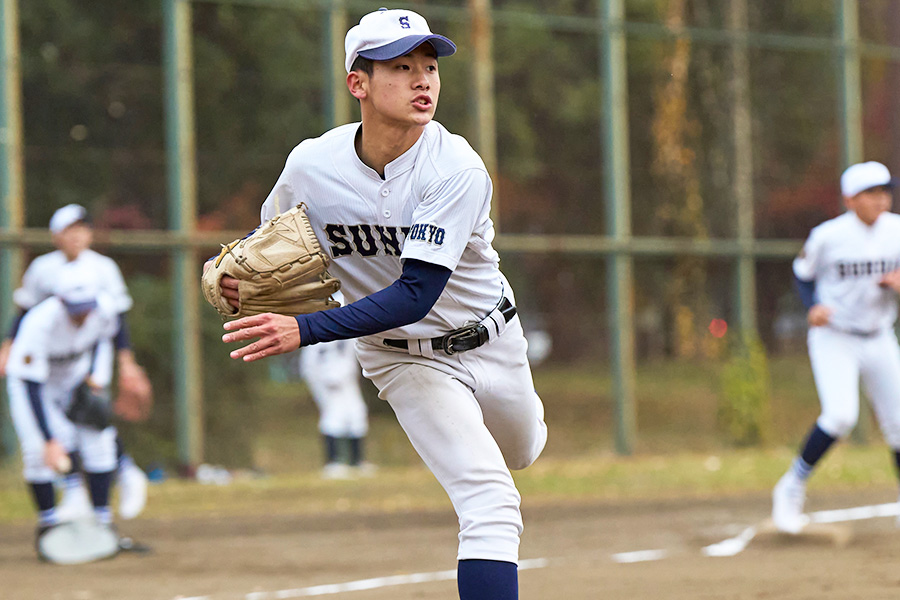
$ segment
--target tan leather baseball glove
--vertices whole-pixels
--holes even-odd
[[[328,257],[322,250],[306,215],[304,204],[300,204],[262,225],[248,236],[224,246],[220,254],[202,276],[202,290],[205,298],[224,317],[235,318],[271,312],[293,316],[327,310],[341,305],[330,296],[340,289],[340,281],[327,272]],[[240,309],[236,310],[221,294],[220,280],[225,274],[239,280]]]

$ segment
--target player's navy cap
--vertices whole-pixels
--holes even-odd
[[[78,222],[89,222],[89,217],[86,209],[82,206],[78,204],[69,204],[57,210],[52,216],[49,223],[50,232],[55,234]]]
[[[845,170],[841,177],[841,187],[842,195],[846,197],[852,197],[868,189],[884,186],[891,188],[895,187],[899,181],[892,177],[889,170],[884,164],[875,161],[853,164]]]
[[[438,57],[449,56],[456,52],[456,45],[446,37],[432,33],[424,17],[412,11],[401,9],[390,9],[383,8],[362,17],[359,23],[348,31],[345,41],[346,60],[345,64],[348,74],[357,56],[378,61],[390,60],[407,54],[424,42],[429,42],[434,48]]]

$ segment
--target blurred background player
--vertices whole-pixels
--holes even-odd
[[[356,357],[354,340],[337,340],[306,347],[300,352],[299,369],[320,412],[319,430],[323,437],[325,460],[322,476],[328,479],[342,479],[362,475],[370,475],[375,467],[364,460],[364,440],[368,430],[367,408],[360,387],[361,368]],[[338,292],[332,297],[343,304],[343,296]]]
[[[68,265],[57,271],[59,288],[55,295],[42,301],[23,316],[11,346],[7,363],[7,382],[11,415],[22,453],[24,477],[30,487],[39,515],[37,536],[39,552],[42,557],[40,538],[61,521],[57,513],[53,482],[58,472],[73,472],[79,462],[88,482],[94,519],[101,526],[111,529],[112,517],[109,507],[109,490],[117,466],[115,428],[101,423],[75,422],[66,414],[74,399],[74,391],[85,382],[97,390],[109,387],[113,369],[113,349],[111,339],[118,329],[118,312],[111,298],[100,293],[85,265]]]
[[[847,435],[857,423],[859,412],[859,382],[861,378],[886,440],[893,452],[895,464],[900,475],[900,348],[893,328],[898,316],[898,294],[900,290],[900,215],[890,213],[895,182],[886,166],[875,161],[852,165],[841,176],[841,189],[847,212],[814,228],[792,267],[801,298],[808,311],[808,349],[822,412],[811,430],[801,451],[773,491],[773,521],[781,531],[799,533],[808,520],[803,513],[807,480],[815,466],[836,440]]]
[[[76,266],[94,274],[100,292],[108,295],[117,314],[118,324],[114,339],[119,391],[115,405],[116,414],[125,420],[136,421],[145,419],[149,414],[152,394],[148,378],[136,361],[130,346],[129,332],[125,315],[133,304],[120,270],[113,260],[92,250],[93,232],[87,210],[79,204],[69,204],[55,211],[50,220],[49,227],[56,250],[35,258],[25,272],[21,287],[14,292],[14,301],[20,312],[14,322],[8,337],[0,348],[0,376],[5,375],[7,358],[21,320],[28,311],[52,295],[61,272],[67,266]],[[123,450],[121,440],[116,436],[118,458],[117,481],[119,492],[118,514],[124,519],[132,519],[145,508],[147,492],[147,478],[143,472]],[[72,520],[90,512],[90,500],[80,474],[75,471],[63,480],[64,494],[56,515],[62,520]]]

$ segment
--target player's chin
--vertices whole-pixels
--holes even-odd
[[[415,124],[424,126],[433,120],[435,112],[435,105],[431,104],[424,107],[417,105],[413,105],[412,112],[410,116],[411,119]]]

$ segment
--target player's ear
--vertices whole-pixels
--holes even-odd
[[[360,100],[364,99],[367,95],[368,81],[369,75],[362,71],[355,70],[350,72],[347,76],[346,82],[351,95]]]

